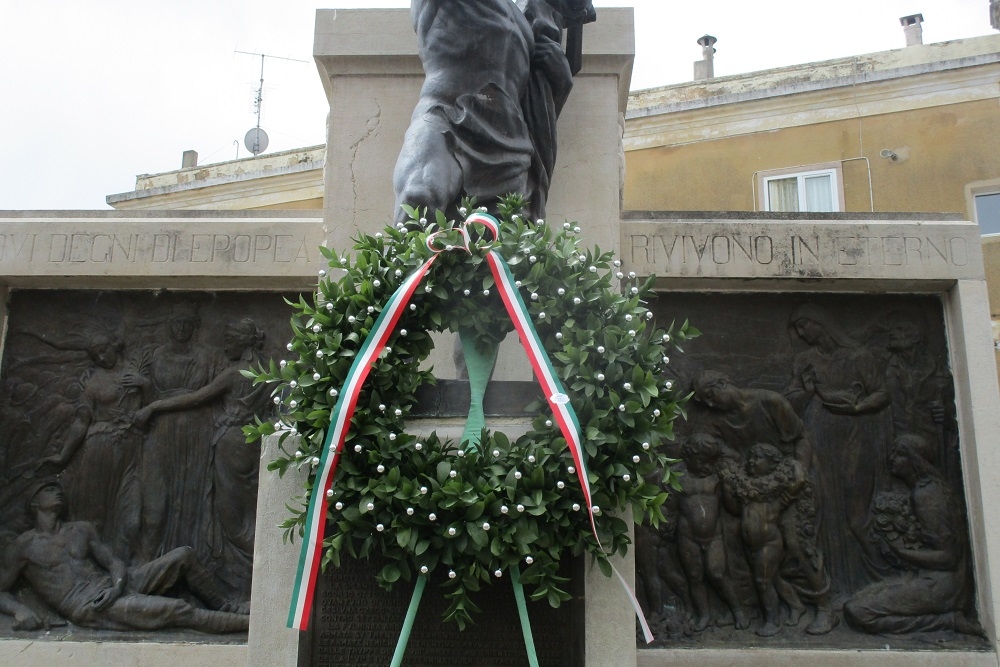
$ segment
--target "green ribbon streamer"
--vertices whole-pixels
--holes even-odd
[[[404,622],[392,659],[390,667],[400,667],[404,656],[406,647],[409,639],[423,592],[427,582],[427,576],[422,574],[418,576],[412,597],[405,617]]]
[[[477,450],[481,439],[482,432],[485,427],[484,397],[497,357],[499,346],[493,343],[484,351],[477,349],[475,330],[461,329],[459,334],[469,378],[471,396],[470,407],[462,440],[468,442],[467,449]],[[411,599],[404,622],[393,656],[390,667],[400,667],[427,580],[427,575],[419,575]],[[532,667],[537,667],[531,636],[530,629],[527,625],[527,613],[525,608],[520,613],[526,640],[529,644],[529,657]],[[520,593],[519,602],[519,610],[524,607],[523,594],[520,584],[519,578],[515,578],[515,594]]]
[[[477,347],[475,331],[468,329],[461,329],[459,333],[470,384],[470,406],[462,441],[468,443],[468,449],[477,449],[485,426],[485,416],[483,403],[486,389],[493,372],[498,353],[499,345],[493,342],[484,350]],[[518,566],[513,566],[510,571],[521,626],[530,667],[539,667],[528,615],[526,602]]]
[[[499,349],[498,343],[490,343],[488,348],[482,350],[476,346],[476,334],[474,330],[464,328],[458,331],[470,383],[470,407],[461,441],[468,442],[467,449],[477,450],[485,424],[485,416],[483,403],[486,389],[493,372]]]
[[[510,571],[517,606],[530,667],[538,667],[538,662],[529,621],[525,597],[522,585],[520,579],[519,568],[515,565]]]

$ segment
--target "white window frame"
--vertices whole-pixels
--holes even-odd
[[[773,180],[780,180],[794,177],[798,178],[799,202],[805,201],[805,178],[810,176],[827,175],[831,176],[831,187],[833,191],[834,212],[843,212],[846,208],[843,184],[842,166],[840,162],[826,163],[760,171],[756,173],[756,178],[758,193],[757,198],[760,211],[770,211],[769,191],[768,183]]]
[[[986,195],[993,195],[1000,194],[1000,179],[991,179],[971,183],[966,186],[965,190],[969,219],[979,225],[978,214],[978,210],[975,201],[976,197]],[[1000,236],[1000,233],[983,234],[982,236],[991,238]]]

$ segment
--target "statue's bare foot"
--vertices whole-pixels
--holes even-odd
[[[789,616],[785,624],[793,627],[798,625],[802,617],[806,611],[805,607],[794,607],[790,609]]]
[[[701,632],[708,628],[711,622],[710,617],[706,614],[698,617],[692,627],[694,632]]]
[[[833,614],[831,610],[820,608],[811,624],[807,627],[806,631],[808,634],[817,635],[828,633],[834,629],[838,623],[837,617]]]
[[[760,636],[765,637],[770,637],[776,635],[780,630],[779,626],[772,622],[768,621],[755,632]]]
[[[740,630],[744,630],[750,628],[750,620],[744,611],[739,610],[734,613],[734,619],[735,627]]]

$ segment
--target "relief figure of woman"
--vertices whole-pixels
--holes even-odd
[[[891,438],[891,417],[887,407],[890,403],[883,372],[873,354],[843,331],[831,315],[814,304],[804,304],[793,311],[789,321],[792,339],[806,346],[794,355],[792,378],[784,394],[800,415],[812,436],[821,503],[820,537],[836,587],[853,593],[871,581],[873,564],[866,554],[864,537],[871,502],[877,489],[889,484],[888,449]]]

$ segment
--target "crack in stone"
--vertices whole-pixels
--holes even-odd
[[[373,136],[380,126],[380,120],[382,111],[380,106],[377,101],[374,101],[377,109],[376,113],[367,120],[364,134],[355,142],[351,145],[349,149],[351,156],[350,160],[352,193],[353,197],[353,211],[357,214],[358,203],[357,174],[355,168],[357,154],[362,144],[371,137]]]

